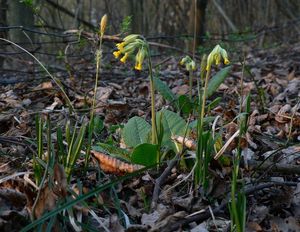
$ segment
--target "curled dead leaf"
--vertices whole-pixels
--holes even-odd
[[[122,161],[110,156],[100,152],[95,151],[91,151],[91,153],[96,159],[99,163],[101,168],[104,172],[111,173],[118,175],[122,175],[126,173],[131,173],[143,168],[145,166],[140,165],[130,164]]]

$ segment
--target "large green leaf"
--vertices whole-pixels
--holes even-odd
[[[164,83],[166,82],[161,81],[158,77],[154,77],[153,79],[154,81],[155,89],[167,100],[172,103],[177,104],[176,98],[177,99],[176,95],[173,93],[167,84]],[[177,109],[179,107],[176,105]]]
[[[218,88],[224,81],[225,79],[228,75],[231,69],[231,66],[229,66],[224,68],[214,75],[210,80],[208,84],[207,93],[207,97],[209,97],[213,95],[214,93]]]
[[[144,143],[148,142],[151,129],[151,125],[144,120],[143,118],[135,116],[136,117],[131,118],[124,127],[123,132],[123,137],[125,142],[127,146],[132,147],[134,147],[142,143]]]
[[[162,123],[164,131],[163,132],[162,146],[164,146],[173,150],[177,153],[177,148],[175,143],[172,141],[171,136],[173,135],[177,135],[184,136],[186,128],[186,123],[183,118],[181,118],[178,114],[168,110],[162,110],[158,112],[157,113],[157,118],[156,116],[157,125],[161,125],[158,123]]]
[[[142,165],[147,166],[153,165],[157,163],[157,145],[145,143],[143,143],[134,148],[134,149],[131,155],[131,160],[133,163]]]

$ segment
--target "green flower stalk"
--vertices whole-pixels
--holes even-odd
[[[186,70],[189,72],[189,94],[190,100],[192,100],[192,96],[193,80],[193,71],[196,70],[196,65],[194,61],[191,57],[187,56],[185,57],[180,61],[180,65],[185,65]]]
[[[90,155],[91,145],[92,141],[92,137],[94,126],[94,115],[96,98],[98,82],[99,80],[99,71],[101,66],[102,52],[102,44],[103,38],[107,25],[107,15],[105,14],[101,19],[99,26],[99,47],[96,51],[95,59],[96,61],[96,73],[94,89],[94,94],[92,103],[92,107],[90,117],[89,127],[88,134],[88,143],[86,151],[85,162],[85,169],[87,168]]]
[[[143,62],[147,57],[148,64],[150,83],[151,100],[151,104],[152,138],[152,143],[156,145],[158,141],[157,136],[156,118],[155,105],[155,89],[152,70],[152,65],[150,53],[149,45],[145,39],[140,35],[136,34],[132,34],[125,37],[121,43],[116,43],[117,51],[113,51],[114,58],[119,59],[123,63],[125,63],[129,57],[133,54],[135,54],[135,64],[134,68],[140,72],[143,68]]]
[[[201,119],[201,123],[203,124],[203,120],[205,112],[205,107],[207,91],[209,76],[210,78],[211,68],[212,64],[214,63],[217,65],[219,65],[221,61],[221,58],[223,58],[224,62],[224,64],[228,64],[230,63],[226,50],[221,47],[220,45],[216,45],[214,49],[212,51],[207,58],[206,72],[206,76],[204,86],[204,90],[202,98],[201,114],[200,116],[202,120]],[[202,125],[201,125],[201,126],[202,129]]]
[[[211,74],[211,68],[213,64],[219,65],[222,59],[224,60],[224,64],[228,64],[230,62],[229,61],[226,50],[222,48],[221,47],[220,45],[216,45],[212,52],[208,55],[206,65],[206,73],[204,85],[202,94],[198,96],[202,100],[201,105],[200,113],[198,122],[198,131],[197,129],[198,137],[198,141],[197,162],[197,166],[195,174],[195,181],[197,185],[200,182],[205,185],[206,179],[205,173],[204,173],[202,165],[204,164],[205,156],[206,155],[202,153],[206,151],[204,151],[203,132],[203,125],[205,113],[205,109],[207,93],[208,84],[209,78]],[[202,69],[200,73],[203,73]],[[202,80],[202,75],[201,78]]]

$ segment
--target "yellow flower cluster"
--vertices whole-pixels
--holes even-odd
[[[229,64],[230,62],[228,58],[227,51],[220,46],[221,45],[216,45],[215,47],[209,55],[207,59],[207,63],[206,70],[210,69],[211,66],[214,62],[217,65],[219,65],[221,61],[221,58],[223,58],[224,62],[224,64]]]
[[[196,69],[196,65],[194,61],[193,61],[191,57],[187,56],[185,57],[180,61],[180,65],[185,65],[186,70],[189,71],[194,71]]]
[[[129,35],[123,39],[123,42],[115,44],[118,50],[113,52],[114,57],[116,58],[120,58],[121,63],[125,63],[129,56],[134,53],[137,48],[138,52],[136,53],[135,62],[135,69],[141,71],[143,62],[148,53],[147,47],[148,45],[145,40],[142,39],[140,35],[134,34],[130,34],[132,35]]]

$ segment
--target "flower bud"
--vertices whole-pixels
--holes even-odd
[[[216,45],[214,49],[212,51],[207,58],[207,63],[206,70],[208,70],[210,69],[212,64],[215,63],[217,65],[219,65],[221,61],[221,58],[223,58],[224,62],[224,64],[228,64],[229,62],[228,58],[227,51],[220,46],[221,45]]]
[[[145,48],[143,47],[140,49],[139,49],[138,53],[136,55],[136,61],[135,68],[136,70],[140,70],[141,72],[142,68],[142,65],[147,52]]]
[[[191,57],[187,56],[185,57],[180,61],[180,65],[185,65],[186,70],[188,71],[192,71],[196,69],[196,65],[194,61],[193,61]]]
[[[125,42],[125,45],[135,41],[140,35],[136,34],[131,34],[127,36],[122,40]]]
[[[101,18],[100,27],[100,36],[102,37],[104,34],[107,24],[107,15],[106,14]]]

